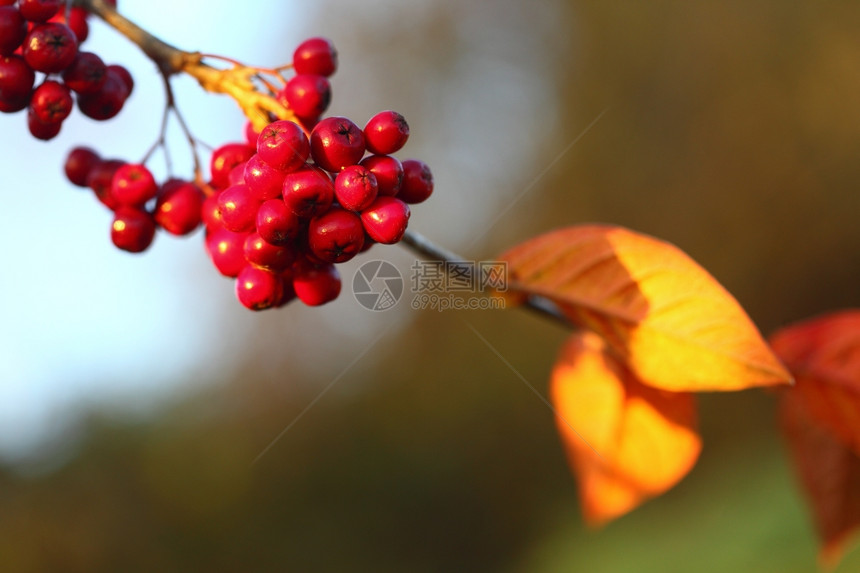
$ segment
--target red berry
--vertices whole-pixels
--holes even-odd
[[[331,100],[331,86],[325,77],[318,75],[301,74],[295,76],[288,81],[279,98],[286,101],[286,105],[300,118],[318,118],[328,107]]]
[[[336,299],[341,289],[341,281],[339,273],[333,264],[322,264],[316,265],[308,263],[299,266],[295,271],[293,278],[293,286],[296,296],[305,304],[309,306],[318,306]]]
[[[362,132],[352,121],[344,117],[333,116],[321,120],[312,131],[310,139],[311,155],[315,163],[324,169],[333,172],[338,172],[344,167],[358,163],[365,151],[365,144]]]
[[[122,205],[141,207],[156,195],[158,186],[151,172],[143,164],[132,164],[128,163],[121,166],[113,175],[111,186],[111,194],[118,203]]]
[[[321,169],[315,166],[309,165],[285,176],[283,188],[283,200],[287,207],[298,217],[308,218],[322,214],[330,208],[334,198],[334,186],[329,175]]]
[[[119,75],[108,67],[105,73],[105,80],[100,89],[94,93],[79,94],[77,101],[79,109],[86,116],[99,121],[107,120],[116,116],[122,109],[129,95],[129,91]]]
[[[434,182],[432,172],[427,164],[419,160],[410,159],[403,162],[404,176],[402,187],[397,197],[406,203],[413,204],[421,203],[431,195],[434,187]]]
[[[105,83],[107,74],[107,67],[99,56],[90,52],[79,52],[70,66],[64,71],[62,75],[64,83],[72,90],[81,94],[90,94],[98,92]]]
[[[258,138],[259,136],[259,132],[255,130],[253,123],[248,120],[245,124],[244,131],[245,139],[248,145],[256,148]]]
[[[340,263],[351,259],[362,249],[364,238],[364,230],[360,216],[350,211],[335,207],[324,214],[311,220],[308,229],[308,245],[313,255],[323,261],[331,263]]]
[[[20,55],[12,55],[0,58],[0,96],[7,101],[15,101],[21,98],[26,98],[28,103],[35,81],[35,73]]]
[[[72,30],[66,24],[52,23],[38,24],[29,33],[24,42],[23,56],[27,63],[33,70],[45,73],[56,73],[62,71],[71,64],[77,53],[77,40]]]
[[[0,55],[11,55],[17,48],[21,46],[25,39],[28,31],[27,24],[18,9],[13,6],[0,6]]]
[[[398,194],[401,188],[404,172],[401,162],[396,157],[385,155],[372,155],[363,159],[359,164],[365,167],[376,177],[378,185],[378,194],[386,196],[394,196]]]
[[[218,193],[205,197],[201,211],[201,215],[204,226],[205,225],[207,235],[216,230],[223,228],[220,210],[218,206]]]
[[[221,146],[213,151],[210,162],[211,182],[212,187],[219,189],[225,188],[228,184],[229,175],[232,169],[239,164],[247,161],[253,156],[255,152],[254,148],[243,143],[229,143]]]
[[[153,241],[156,227],[152,216],[144,210],[127,206],[121,206],[115,212],[115,216],[111,230],[111,238],[114,245],[123,250],[134,253],[138,253],[147,249]]]
[[[28,122],[28,128],[31,134],[36,138],[42,140],[49,140],[59,134],[61,128],[62,122],[44,123],[39,119],[32,109],[29,109],[27,118]]]
[[[121,80],[127,91],[126,97],[129,97],[133,91],[134,87],[134,81],[130,72],[123,66],[116,64],[107,65],[107,69],[117,76]]]
[[[283,120],[278,120],[265,127],[256,140],[256,148],[259,158],[274,169],[286,172],[294,171],[304,165],[310,154],[310,148],[308,140],[302,128],[294,122]]]
[[[97,152],[90,148],[86,147],[75,147],[68,154],[64,167],[65,173],[70,182],[77,186],[86,187],[88,175],[96,164],[100,162],[100,158]]]
[[[248,235],[245,240],[243,249],[245,258],[247,262],[255,266],[275,272],[280,272],[284,271],[290,267],[296,258],[296,251],[294,245],[274,245],[268,242],[256,232],[255,232]]]
[[[303,41],[296,49],[293,56],[293,65],[297,74],[314,74],[327,77],[332,75],[337,69],[337,53],[334,46],[331,41],[326,38],[316,37]]]
[[[164,184],[158,194],[154,214],[155,221],[169,233],[179,236],[190,234],[199,226],[201,222],[204,197],[202,192],[194,183],[178,180],[171,180]]]
[[[88,38],[89,30],[87,19],[87,12],[82,8],[76,7],[72,7],[70,11],[68,22],[65,16],[65,10],[61,10],[53,17],[49,21],[68,25],[75,35],[79,46]]]
[[[256,217],[256,225],[257,231],[264,240],[274,245],[285,245],[291,243],[298,233],[301,227],[301,223],[299,219],[286,205],[282,199],[272,199],[262,203],[258,209]]]
[[[235,278],[246,264],[243,248],[248,233],[236,233],[220,227],[206,237],[206,248],[215,267],[222,275]]]
[[[245,183],[245,169],[247,165],[246,161],[235,166],[232,168],[228,177],[228,187]]]
[[[283,183],[286,174],[272,167],[261,159],[259,153],[248,160],[243,169],[243,181],[249,187],[256,198],[263,201],[280,197],[282,191]]]
[[[409,206],[397,198],[383,196],[377,198],[368,209],[361,212],[361,219],[365,230],[375,241],[384,244],[392,244],[398,242],[402,237],[407,227],[411,212]]]
[[[218,197],[218,204],[221,214],[221,222],[224,228],[234,232],[248,232],[254,230],[257,211],[261,203],[254,195],[247,185],[242,184],[231,186],[222,191]]]
[[[92,189],[99,200],[111,210],[115,209],[120,205],[111,192],[113,176],[115,173],[125,162],[121,160],[102,160],[95,164],[91,169],[87,177],[86,183],[88,187]]]
[[[395,111],[386,110],[378,113],[369,120],[364,130],[366,145],[369,152],[376,154],[391,154],[401,149],[408,139],[409,133],[409,127],[404,117]]]
[[[335,196],[339,204],[346,209],[353,211],[360,211],[368,207],[378,195],[378,184],[375,176],[362,165],[352,165],[344,168],[337,176],[335,182]]]
[[[18,8],[24,18],[32,22],[46,22],[58,13],[62,3],[61,0],[18,0]]]
[[[33,115],[42,123],[47,124],[60,123],[68,117],[72,110],[73,102],[70,89],[65,85],[52,80],[46,80],[33,92],[30,105]]]
[[[255,267],[251,265],[247,265],[239,271],[235,285],[236,295],[241,304],[251,310],[257,311],[271,308],[279,302],[282,296],[282,283],[278,275],[270,271]]]

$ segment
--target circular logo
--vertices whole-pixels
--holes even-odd
[[[374,260],[362,264],[357,270],[353,279],[353,293],[357,302],[366,309],[376,311],[383,311],[392,308],[401,298],[404,288],[403,279],[398,269],[392,264],[386,261]]]

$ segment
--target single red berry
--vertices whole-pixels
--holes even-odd
[[[105,80],[100,89],[94,93],[79,94],[77,101],[78,107],[84,115],[98,121],[108,120],[116,116],[122,109],[129,95],[129,91],[119,75],[108,67],[105,73]]]
[[[365,144],[362,132],[352,121],[345,117],[333,116],[321,120],[312,131],[310,139],[311,155],[315,163],[327,171],[336,172],[347,166],[358,163],[365,151]]]
[[[235,285],[236,295],[241,304],[251,310],[257,311],[271,308],[277,304],[281,298],[282,282],[276,273],[250,265],[246,265],[239,271]]]
[[[97,198],[111,210],[115,210],[120,204],[114,197],[111,190],[113,177],[115,173],[125,162],[121,160],[111,159],[106,159],[98,162],[91,168],[86,181],[86,185],[93,190]]]
[[[0,55],[7,56],[12,54],[16,49],[22,45],[27,35],[28,30],[26,22],[17,8],[13,6],[0,6]]]
[[[318,118],[328,107],[331,100],[331,86],[326,78],[319,75],[299,74],[290,79],[282,91],[279,99],[300,118]]]
[[[238,164],[232,168],[228,177],[228,187],[245,183],[245,169],[247,165],[247,161],[242,163]]]
[[[42,23],[47,21],[58,13],[62,3],[61,0],[18,0],[18,8],[24,18],[29,21]]]
[[[65,10],[61,10],[48,21],[68,25],[75,35],[79,46],[88,38],[89,32],[89,28],[87,20],[87,12],[82,8],[76,7],[72,7],[69,13],[69,18],[67,21],[65,15]]]
[[[70,182],[77,186],[83,187],[87,187],[87,179],[89,174],[95,165],[101,161],[100,156],[93,149],[86,147],[75,147],[69,153],[64,165],[64,169],[66,176]]]
[[[65,85],[52,80],[46,80],[33,92],[30,104],[31,111],[41,123],[47,124],[60,123],[68,117],[72,110],[73,102],[70,89]]]
[[[245,165],[243,171],[243,181],[249,187],[256,198],[263,201],[280,197],[282,192],[283,184],[286,175],[287,174],[272,167],[261,159],[259,154],[252,156]]]
[[[282,191],[284,203],[297,217],[308,218],[320,215],[329,209],[334,199],[334,186],[330,176],[323,170],[315,166],[310,165],[286,175]]]
[[[293,65],[297,74],[314,74],[327,77],[332,75],[336,71],[338,62],[337,53],[332,42],[326,38],[318,37],[314,37],[304,41],[295,49],[293,57]]]
[[[336,299],[341,290],[341,279],[338,271],[333,264],[322,264],[316,265],[308,263],[300,265],[295,269],[292,283],[296,296],[305,304],[309,306],[318,306]]]
[[[121,206],[115,212],[115,217],[111,229],[111,238],[114,245],[123,250],[134,253],[138,253],[147,249],[153,241],[156,228],[152,215],[144,210],[135,207]]]
[[[281,199],[272,199],[262,203],[257,211],[256,222],[257,231],[264,240],[274,245],[289,245],[298,234],[301,227],[300,219],[291,211]]]
[[[218,195],[218,204],[221,214],[221,222],[224,228],[234,232],[247,232],[254,231],[257,211],[261,203],[254,195],[246,184],[229,186]]]
[[[353,211],[360,211],[368,207],[378,195],[378,184],[375,176],[366,168],[360,165],[353,165],[344,168],[337,176],[335,180],[335,196],[339,204],[346,209]]]
[[[434,182],[432,173],[428,165],[422,161],[413,159],[403,161],[404,177],[402,187],[397,197],[403,201],[410,204],[415,204],[423,202],[431,195],[434,188]]]
[[[21,56],[17,55],[0,57],[0,96],[9,101],[13,101],[25,97],[28,103],[35,81],[35,73]]]
[[[158,187],[153,175],[145,165],[127,163],[120,167],[114,174],[111,185],[111,194],[118,203],[122,205],[141,207],[156,195]]]
[[[274,245],[265,240],[259,233],[255,232],[248,235],[244,243],[243,247],[245,259],[249,264],[275,272],[281,272],[286,270],[292,265],[295,260],[297,255],[295,246],[293,244],[283,245]]]
[[[236,277],[246,264],[243,247],[248,233],[236,233],[223,228],[219,228],[210,233],[206,239],[206,248],[215,267],[223,276]]]
[[[107,74],[107,67],[99,56],[90,52],[79,52],[70,66],[63,72],[62,77],[65,84],[72,90],[80,94],[91,94],[99,91],[105,83]]]
[[[52,23],[46,23],[35,26],[29,33],[25,40],[23,50],[23,56],[28,65],[34,70],[45,73],[54,73],[61,72],[72,63],[77,52],[77,40],[72,30],[66,24]]]
[[[112,64],[107,66],[107,69],[117,76],[120,79],[127,90],[126,98],[130,96],[134,89],[134,82],[133,77],[126,67],[118,64]]]
[[[194,183],[180,180],[171,180],[162,185],[157,196],[154,214],[155,222],[171,234],[179,236],[190,234],[199,226],[201,222],[204,197],[202,192]]]
[[[372,154],[391,154],[401,149],[408,139],[409,133],[409,127],[404,117],[395,111],[386,110],[378,113],[369,120],[364,130],[364,134],[367,148]]]
[[[403,167],[401,163],[397,158],[387,155],[371,155],[361,160],[360,165],[365,167],[376,177],[378,185],[378,194],[382,196],[394,196],[398,194],[401,188],[404,175]]]
[[[29,109],[27,118],[29,131],[35,138],[46,141],[51,139],[58,135],[61,129],[62,122],[45,123],[40,120],[32,109]]]
[[[294,171],[303,166],[310,154],[310,148],[308,139],[301,127],[293,122],[285,120],[278,120],[265,127],[256,140],[256,148],[259,158],[273,168],[285,172]]]
[[[221,213],[218,204],[218,198],[219,192],[206,197],[203,203],[201,214],[202,220],[205,226],[207,235],[223,227],[221,220]]]
[[[360,217],[354,213],[341,208],[334,207],[323,215],[311,219],[308,229],[308,245],[312,253],[322,261],[333,263],[340,263],[349,260],[360,252],[364,239],[364,230]]]
[[[411,212],[409,206],[397,198],[383,196],[377,198],[368,209],[361,212],[361,219],[365,230],[375,241],[384,244],[393,244],[399,241],[405,232]]]
[[[241,143],[227,143],[218,148],[213,151],[210,162],[211,182],[212,187],[219,189],[225,188],[228,184],[229,174],[234,167],[249,160],[255,154],[255,149],[247,144]]]

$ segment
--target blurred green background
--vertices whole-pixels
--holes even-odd
[[[225,286],[211,358],[187,376],[196,383],[143,413],[119,406],[91,412],[76,426],[30,458],[0,466],[0,571],[220,571],[803,572],[816,570],[816,539],[774,421],[773,396],[760,392],[699,396],[705,451],[692,473],[671,492],[597,532],[582,527],[573,482],[549,412],[519,376],[543,392],[564,329],[523,311],[417,312],[405,306],[377,315],[358,308],[346,283],[341,299],[324,309],[289,308],[255,317],[251,328]],[[857,305],[860,193],[860,4],[853,2],[622,2],[395,0],[360,3],[328,0],[291,6],[308,17],[307,34],[333,37],[341,56],[331,112],[362,120],[387,107],[403,112],[413,129],[407,153],[432,165],[438,190],[429,202],[415,208],[411,227],[470,258],[482,260],[545,230],[581,222],[613,222],[669,240],[693,256],[738,298],[764,333],[813,314]],[[376,248],[369,255],[394,261],[406,276],[414,256],[400,247]],[[301,37],[290,37],[266,65],[287,61]],[[518,372],[510,370],[469,328],[479,332]],[[838,571],[859,570],[860,555],[851,554]],[[212,275],[204,260],[186,278]]]

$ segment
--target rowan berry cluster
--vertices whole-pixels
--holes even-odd
[[[433,177],[426,163],[413,159],[402,161],[393,156],[408,140],[409,126],[401,114],[385,110],[372,117],[362,129],[346,117],[319,118],[329,104],[331,90],[327,79],[337,68],[336,52],[328,39],[310,38],[295,50],[292,64],[296,74],[276,96],[299,121],[273,120],[258,134],[248,122],[243,142],[228,143],[212,151],[209,181],[201,185],[172,179],[159,186],[145,165],[101,158],[94,150],[80,147],[71,151],[65,165],[66,175],[74,184],[91,188],[101,202],[113,211],[112,239],[117,248],[138,253],[149,247],[159,227],[175,235],[186,235],[204,223],[206,248],[215,267],[223,275],[235,279],[237,299],[252,311],[280,307],[297,298],[311,307],[333,301],[341,291],[341,279],[335,265],[349,260],[375,243],[392,244],[403,238],[410,215],[410,205],[425,201],[433,191]]]
[[[120,65],[106,65],[98,55],[78,49],[89,35],[88,12],[76,6],[66,10],[64,0],[0,0],[0,110],[6,114],[28,109],[27,122],[30,133],[40,140],[50,140],[59,133],[63,122],[70,114],[75,103],[84,115],[97,120],[110,119],[119,113],[135,86],[129,71]],[[37,74],[41,74],[41,78],[37,83]]]

